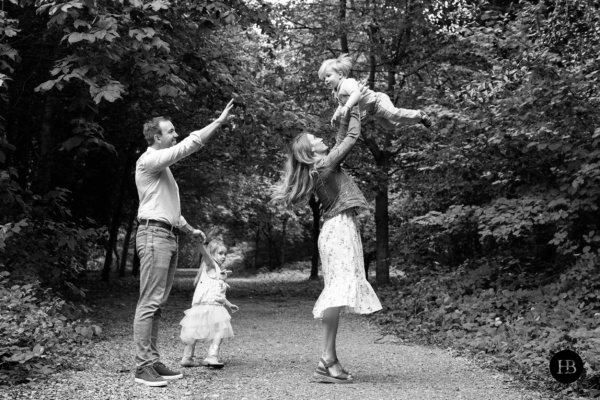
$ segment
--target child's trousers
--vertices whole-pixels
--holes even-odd
[[[392,130],[407,124],[412,124],[420,122],[424,114],[423,110],[416,110],[400,108],[396,108],[387,94],[379,92],[375,94],[376,100],[374,104],[368,106],[373,110],[366,110],[368,114],[372,114],[375,120],[386,130]]]

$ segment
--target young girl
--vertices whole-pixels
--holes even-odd
[[[194,283],[196,287],[192,302],[192,308],[185,311],[185,316],[180,323],[182,327],[181,334],[181,340],[185,344],[181,366],[186,367],[196,367],[200,365],[193,358],[196,342],[200,340],[212,341],[208,351],[208,355],[201,364],[215,368],[221,368],[225,365],[218,360],[218,356],[222,339],[234,336],[230,321],[231,317],[225,308],[226,305],[232,312],[239,310],[238,306],[231,304],[225,297],[226,291],[229,286],[226,282],[228,271],[221,270],[219,266],[225,261],[227,250],[223,242],[214,238],[208,245],[207,251],[217,265],[215,268],[208,267],[203,259]]]
[[[391,130],[407,123],[420,123],[427,127],[431,126],[431,121],[424,111],[396,108],[387,94],[366,89],[361,93],[358,82],[354,79],[348,78],[352,65],[350,57],[346,54],[342,54],[336,59],[329,59],[323,62],[318,72],[319,79],[324,79],[325,84],[331,88],[334,96],[339,104],[331,120],[332,125],[341,117],[346,117],[349,111],[358,104],[362,116],[364,112],[372,115],[377,122],[386,130]]]
[[[305,200],[315,192],[322,204],[324,222],[318,241],[325,286],[313,309],[313,318],[322,320],[324,331],[323,350],[314,377],[321,381],[336,383],[352,383],[354,378],[341,365],[337,358],[336,341],[340,311],[362,314],[374,313],[382,308],[377,296],[366,279],[363,263],[363,254],[360,235],[356,222],[357,210],[368,206],[364,196],[351,177],[341,168],[341,164],[354,146],[360,133],[360,125],[359,112],[355,106],[349,118],[343,118],[336,140],[336,146],[327,154],[327,147],[321,139],[307,133],[300,134],[293,141],[281,182],[274,187],[272,201],[289,207],[295,203]]]

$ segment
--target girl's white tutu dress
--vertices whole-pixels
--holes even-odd
[[[185,316],[180,323],[182,327],[181,334],[182,343],[191,344],[198,340],[212,340],[216,337],[225,338],[233,337],[234,335],[230,321],[231,318],[224,305],[226,298],[226,291],[228,287],[226,282],[217,278],[208,277],[205,265],[195,290],[192,302],[192,308],[184,311]],[[219,276],[221,271],[217,265],[216,270],[216,275]]]

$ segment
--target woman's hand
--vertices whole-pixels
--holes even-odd
[[[334,127],[336,122],[338,121],[340,116],[339,113],[335,113],[331,119],[331,126]]]
[[[235,105],[233,104],[234,100],[232,98],[224,110],[222,112],[220,116],[217,120],[221,125],[225,123],[230,122],[228,121],[234,117],[230,116],[229,113],[233,107]]]
[[[350,112],[350,108],[348,106],[344,106],[341,111],[341,114],[342,118],[346,118],[349,112]]]

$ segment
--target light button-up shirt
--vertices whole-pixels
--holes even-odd
[[[158,150],[151,147],[137,159],[135,178],[139,198],[138,219],[147,219],[156,220],[168,223],[177,228],[182,228],[188,224],[181,214],[180,201],[178,186],[170,170],[169,166],[200,149],[203,145],[198,131],[194,131],[186,138],[172,147]]]

